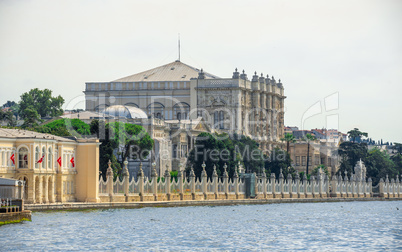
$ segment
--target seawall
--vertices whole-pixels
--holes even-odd
[[[199,200],[177,201],[166,201],[132,202],[114,202],[94,203],[72,202],[64,203],[42,204],[26,204],[24,208],[33,211],[71,210],[103,209],[124,208],[162,207],[174,207],[197,206],[221,206],[234,205],[257,204],[267,204],[290,203],[314,203],[337,202],[366,201],[379,201],[398,200],[402,200],[402,198],[393,198],[371,197],[369,198],[307,198],[267,199],[253,199],[231,200]]]

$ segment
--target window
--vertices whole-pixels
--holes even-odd
[[[219,112],[220,116],[220,129],[224,129],[224,111],[221,111]]]
[[[219,116],[218,111],[215,111],[214,114],[214,128],[216,128],[218,124],[219,120]]]
[[[177,146],[178,145],[174,144],[172,146],[172,156],[173,158],[177,158]]]
[[[53,148],[49,147],[48,152],[48,168],[52,169],[53,168],[52,161],[52,149]]]
[[[19,167],[20,168],[28,168],[28,149],[24,147],[23,147],[19,149],[18,157]]]
[[[306,156],[302,156],[302,166],[305,166],[306,164]]]
[[[5,166],[5,160],[6,160],[5,156],[5,152],[3,149],[2,154],[2,166]]]
[[[177,119],[180,120],[181,120],[181,113],[179,111],[177,114]]]
[[[329,166],[333,165],[331,163],[331,158],[328,158],[328,166]]]
[[[187,155],[187,145],[181,145],[181,155],[182,157],[186,157]]]
[[[188,83],[184,82],[183,85],[184,85],[183,88],[186,89],[186,84]]]
[[[300,166],[300,156],[296,156],[296,166]]]
[[[41,164],[42,168],[45,168],[46,166],[46,147],[43,147],[42,150],[42,160]]]
[[[38,156],[40,155],[39,152],[39,147],[37,147],[39,146],[35,147],[35,161],[34,159],[35,164],[35,168],[39,168],[39,164],[38,161],[40,157]]]

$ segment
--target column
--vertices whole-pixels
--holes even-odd
[[[223,178],[224,188],[225,196],[227,200],[229,196],[228,195],[228,179],[229,179],[227,171],[227,166],[225,162],[223,169],[224,168]]]

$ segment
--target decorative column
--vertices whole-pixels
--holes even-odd
[[[321,199],[323,196],[323,188],[322,184],[323,184],[322,174],[320,173],[319,172],[317,180],[318,184],[318,188],[319,192],[318,194]]]
[[[263,172],[261,178],[262,178],[263,190],[263,197],[264,199],[267,198],[267,180],[265,170],[263,167]]]
[[[44,198],[43,203],[47,203],[45,204],[49,203],[48,194],[48,180],[47,176],[44,176],[45,180],[44,178],[43,184],[44,182],[43,189],[44,192],[43,193]],[[72,189],[73,188],[69,189],[72,190]]]
[[[368,195],[365,196],[367,197],[373,197],[372,186],[372,180],[370,176],[368,179],[368,183],[369,191]]]
[[[282,196],[283,199],[284,196],[284,184],[283,186],[284,180],[284,176],[282,172],[282,169],[280,169],[279,179],[280,187],[280,192]]]
[[[202,190],[204,197],[205,201],[207,198],[207,174],[205,169],[206,165],[205,162],[203,162],[202,167],[203,169],[201,174],[201,178]]]
[[[355,177],[355,181],[357,192],[356,190],[357,197],[361,197],[361,181],[359,176],[357,176]]]
[[[153,161],[152,166],[151,178],[152,180],[152,190],[154,198],[154,201],[157,201],[158,199],[158,190],[157,192],[158,183],[157,178],[158,180],[158,175],[156,169],[156,163],[154,162]]]
[[[233,178],[235,185],[235,191],[236,199],[238,199],[239,193],[239,178],[236,167],[235,166],[235,170],[234,173]]]
[[[339,190],[341,190],[341,184],[336,180],[338,180],[336,174],[334,174],[331,179],[331,183],[332,191],[330,195],[332,197],[337,197],[339,192],[338,191],[338,184],[339,186]]]
[[[139,189],[140,201],[143,201],[144,199],[144,173],[142,169],[142,162],[141,162],[139,167],[139,171],[138,172],[137,177],[139,181]]]
[[[179,167],[178,173],[177,177],[179,182],[179,190],[180,200],[183,200],[184,196],[183,189],[183,180],[182,176],[183,177],[182,165],[180,162]]]
[[[272,190],[273,198],[277,197],[276,196],[275,193],[276,195],[276,184],[275,173],[271,173],[270,179]]]
[[[390,191],[391,197],[395,197],[395,191],[396,193],[395,188],[395,181],[392,177],[390,187]]]
[[[307,182],[307,177],[305,173],[304,172],[303,178],[303,182],[304,190],[305,198],[307,198],[307,184],[308,180]]]
[[[190,174],[189,174],[191,185],[191,187],[192,199],[195,200],[195,175],[194,170],[192,165],[191,167]]]
[[[385,193],[387,193],[387,197],[389,197],[390,192],[389,188],[390,189],[389,181],[388,174],[386,174],[385,187]]]
[[[353,174],[352,174],[350,178],[351,189],[351,193],[352,197],[354,197],[356,193],[355,190],[355,178]]]
[[[397,193],[396,197],[401,197],[401,187],[400,182],[397,174],[396,176],[396,180],[395,180],[397,188],[396,194]]]
[[[347,176],[347,172],[346,169],[344,173],[345,173],[344,181],[345,185],[345,192],[346,196],[344,197],[349,197],[350,195],[350,193],[348,189],[349,187],[349,181]]]
[[[171,189],[170,185],[171,181],[171,177],[170,173],[168,169],[166,169],[165,172],[164,176],[165,178],[165,188],[167,199],[168,200],[170,200],[171,196]]]
[[[382,177],[379,182],[379,196],[381,197],[385,197],[386,191],[385,193],[384,186],[384,181]]]
[[[326,197],[329,197],[330,193],[329,180],[329,179],[328,175],[325,175],[324,181],[326,182],[325,184],[325,188],[324,188],[326,193]]]
[[[316,193],[315,188],[316,181],[315,176],[311,176],[310,178],[310,182],[312,194],[314,198],[316,197]]]
[[[214,165],[213,168],[212,180],[213,186],[213,192],[216,200],[217,198],[218,200],[218,177],[216,169],[216,165]]]
[[[111,162],[109,159],[108,164],[108,166],[106,174],[107,182],[107,191],[109,196],[112,197],[113,197],[113,171],[111,167]],[[112,200],[112,198],[109,199]]]
[[[223,167],[224,168],[223,179],[224,187],[225,197],[227,200],[229,196],[228,193],[228,179],[229,179],[227,171],[227,167],[226,162]]]
[[[122,175],[123,177],[124,192],[125,196],[125,201],[128,202],[129,190],[129,172],[127,166],[128,164],[127,157],[124,162],[124,167]]]
[[[295,197],[300,198],[300,177],[298,172],[296,172],[295,179],[296,186],[296,190],[297,196]]]
[[[293,185],[293,181],[292,176],[289,172],[287,177],[288,191],[291,198],[295,197],[295,195],[293,195],[293,189],[292,191]]]

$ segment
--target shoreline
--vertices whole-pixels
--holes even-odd
[[[43,204],[25,204],[24,206],[26,210],[31,210],[32,212],[51,211],[63,211],[67,210],[69,211],[73,210],[79,211],[97,209],[125,209],[149,207],[175,207],[198,206],[218,206],[241,205],[266,204],[293,203],[316,203],[339,202],[366,201],[393,201],[402,200],[402,198],[397,198],[372,197],[368,198],[307,198],[303,199],[299,198],[277,199],[258,199],[214,200],[202,200],[180,201],[166,201],[132,202],[112,202],[96,203],[74,202]]]

